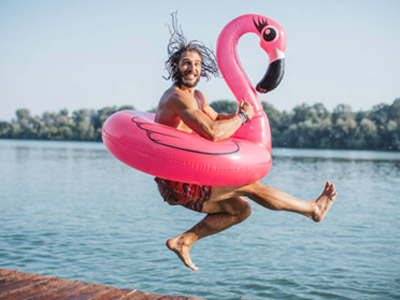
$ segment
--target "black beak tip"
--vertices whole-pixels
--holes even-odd
[[[257,84],[256,89],[259,93],[263,93],[264,94],[268,92],[267,90],[263,88],[258,85]]]

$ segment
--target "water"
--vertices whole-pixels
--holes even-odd
[[[193,260],[201,270],[194,272],[184,267],[174,254],[165,248],[165,241],[187,229],[202,218],[201,214],[163,203],[157,192],[153,178],[125,166],[110,155],[101,144],[87,143],[15,141],[0,140],[0,267],[41,274],[142,290],[147,292],[175,295],[189,295],[210,299],[400,299],[400,153],[277,149],[273,150],[274,166],[263,182],[304,199],[315,199],[321,191],[325,180],[331,180],[336,184],[339,196],[323,223],[316,224],[300,215],[269,211],[254,204],[252,215],[243,223],[224,232],[204,239],[195,244],[191,252]]]

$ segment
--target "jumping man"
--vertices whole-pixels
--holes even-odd
[[[176,253],[185,265],[193,270],[199,270],[191,260],[189,252],[191,247],[197,240],[224,230],[245,220],[251,214],[251,206],[246,197],[266,208],[273,210],[282,210],[301,214],[317,222],[322,221],[331,206],[337,194],[333,183],[326,182],[321,195],[316,200],[310,201],[301,200],[275,188],[264,185],[258,181],[249,184],[237,186],[207,186],[176,182],[155,177],[160,193],[165,201],[172,205],[180,205],[198,212],[208,214],[200,222],[187,231],[167,241],[167,247]],[[175,15],[173,15],[173,23],[168,51],[169,55],[166,66],[174,84],[161,96],[156,113],[156,122],[190,133],[194,132],[205,138],[216,142],[228,138],[240,128],[247,119],[251,120],[254,114],[253,107],[248,103],[240,102],[239,109],[240,115],[236,114],[229,115],[216,113],[209,105],[206,98],[200,91],[195,89],[201,77],[210,78],[210,75],[218,76],[218,69],[213,52],[198,41],[187,42],[177,24]]]

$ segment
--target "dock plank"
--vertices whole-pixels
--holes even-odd
[[[125,289],[93,283],[89,283],[64,279],[48,276],[38,275],[20,272],[16,270],[0,269],[0,299],[4,300],[90,300],[166,300],[202,300],[196,297],[178,296],[172,296],[157,294],[150,294],[137,290]]]

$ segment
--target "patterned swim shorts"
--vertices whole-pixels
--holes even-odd
[[[203,207],[204,203],[210,199],[211,193],[211,186],[200,185],[184,183],[177,182],[163,179],[156,177],[155,180],[158,185],[158,189],[161,195],[166,202],[171,205],[181,205],[189,209],[199,212],[201,212]]]

